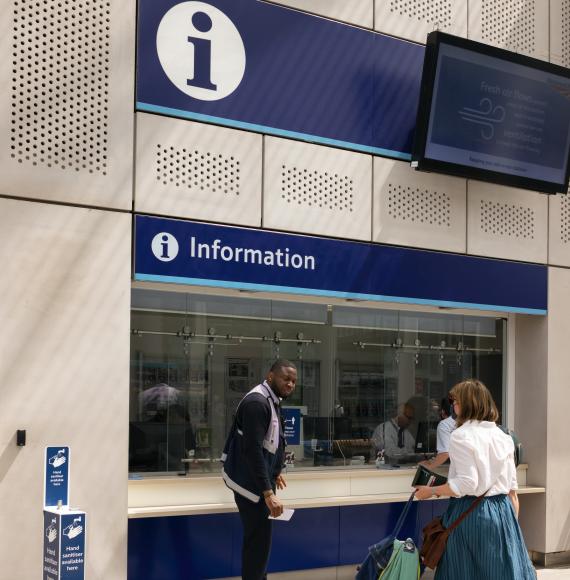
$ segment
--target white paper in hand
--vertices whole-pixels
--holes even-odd
[[[294,513],[295,509],[284,508],[283,512],[280,516],[276,517],[268,516],[269,520],[270,519],[285,521],[289,521],[292,517]]]

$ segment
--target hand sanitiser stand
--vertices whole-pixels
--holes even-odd
[[[59,447],[47,447],[45,459],[44,514],[43,580],[85,580],[86,518],[86,512],[69,508],[69,489],[70,455],[69,447],[61,446]]]

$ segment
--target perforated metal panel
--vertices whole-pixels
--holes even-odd
[[[468,181],[468,252],[471,254],[542,263],[546,263],[547,257],[548,219],[548,196],[530,191],[473,181]]]
[[[245,225],[260,226],[261,220],[262,136],[256,134],[209,125],[141,113],[137,113],[137,140],[135,206],[137,211]]]
[[[533,240],[535,236],[536,226],[536,220],[535,211],[531,208],[520,204],[499,202],[481,199],[480,202],[480,223],[481,231],[487,234],[492,234],[504,236],[521,240]]]
[[[548,262],[553,265],[570,266],[570,197],[568,194],[560,195],[549,196],[549,245]]]
[[[550,0],[550,58],[551,62],[570,68],[570,3],[566,0]]]
[[[376,0],[375,21],[376,30],[418,42],[425,43],[427,34],[434,30],[441,30],[464,38],[467,34],[467,5],[466,0]]]
[[[559,231],[561,240],[564,244],[570,243],[570,198],[566,195],[560,198],[560,227]],[[567,247],[570,249],[570,246]]]
[[[289,204],[307,207],[317,207],[335,211],[347,211],[352,212],[354,208],[354,181],[349,176],[325,171],[311,170],[291,165],[283,165],[281,173],[281,197]]]
[[[364,240],[371,240],[371,184],[372,158],[366,155],[314,145],[270,137],[266,137],[264,156],[264,184],[263,227]]]
[[[464,179],[454,178],[433,173],[423,173],[412,170],[408,163],[374,158],[373,238],[378,242],[419,247],[456,252],[466,252],[466,183]]]
[[[128,209],[131,205],[132,155],[124,154],[133,148],[133,112],[135,0],[113,0],[62,2],[58,0],[11,0],[5,3],[0,42],[5,58],[0,66],[0,78],[5,89],[0,116],[0,168],[3,176],[0,192],[12,195]]]
[[[546,0],[468,0],[469,14],[468,36],[472,39],[520,53],[546,60],[549,58],[549,29],[548,6]]]
[[[333,19],[352,24],[368,28],[373,28],[373,4],[374,0],[267,0],[270,2],[276,4],[294,8],[311,13]]]

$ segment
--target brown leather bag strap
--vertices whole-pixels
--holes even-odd
[[[447,531],[450,532],[454,529],[474,510],[484,498],[488,492],[488,491],[482,495],[476,498],[470,507],[458,518],[449,526],[447,527]]]

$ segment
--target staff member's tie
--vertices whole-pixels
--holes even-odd
[[[405,429],[403,428],[399,428],[398,433],[398,446],[399,448],[403,448],[404,446],[404,433]]]

